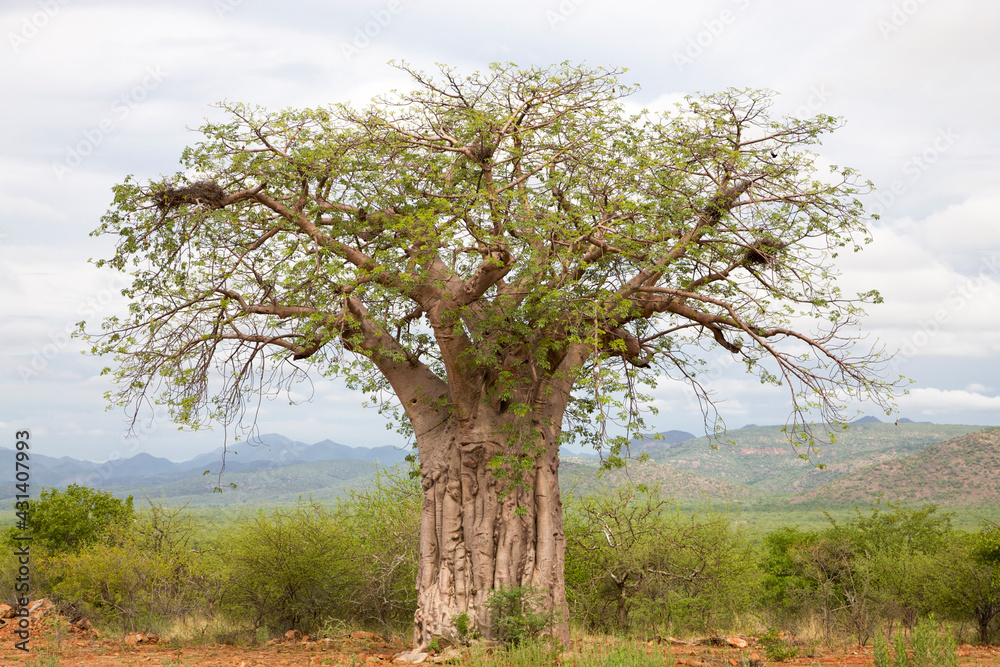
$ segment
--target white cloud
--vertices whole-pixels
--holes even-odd
[[[356,57],[346,58],[342,49],[385,3],[320,3],[289,0],[279,13],[266,4],[242,2],[220,17],[207,0],[106,1],[66,4],[20,48],[12,50],[8,35],[21,30],[39,4],[5,5],[0,15],[5,63],[0,78],[4,91],[15,91],[4,111],[10,133],[0,165],[0,294],[10,315],[0,327],[2,386],[10,410],[30,421],[38,434],[54,434],[70,422],[81,435],[47,443],[66,452],[186,451],[221,445],[221,433],[178,436],[168,425],[138,441],[118,442],[122,414],[102,412],[107,378],[95,377],[103,362],[60,352],[28,386],[18,379],[17,368],[72,324],[108,288],[106,275],[85,264],[86,258],[107,253],[111,239],[87,237],[110,203],[110,186],[132,172],[142,179],[175,172],[183,146],[196,142],[204,116],[219,116],[209,105],[226,98],[276,109],[348,101],[362,107],[376,94],[413,85],[385,61],[399,58],[433,73],[435,62],[452,63],[462,74],[498,59],[541,65],[564,61],[631,68],[622,78],[643,86],[628,108],[669,108],[685,94],[748,86],[777,90],[775,112],[844,115],[849,123],[823,142],[822,161],[856,166],[886,193],[896,179],[904,183],[875,230],[876,242],[862,254],[843,257],[841,285],[847,293],[880,288],[887,304],[872,308],[865,328],[893,346],[913,345],[909,366],[925,371],[924,386],[952,387],[936,406],[930,393],[914,409],[994,405],[985,373],[1000,357],[1000,282],[994,272],[974,283],[990,253],[1000,252],[1000,228],[993,219],[1000,197],[991,194],[1000,175],[1000,132],[994,119],[999,91],[988,83],[1000,64],[991,33],[1000,16],[1000,6],[971,0],[926,4],[888,35],[878,29],[897,3],[854,0],[832,5],[728,0],[716,5],[639,2],[613,7],[591,2],[513,0],[498,14],[491,5],[467,4],[460,13],[444,0],[405,5]],[[362,397],[319,377],[311,403],[293,407],[270,401],[263,429],[308,442],[328,437],[352,445],[389,436],[375,410],[358,410]],[[789,408],[783,390],[759,385],[734,370],[710,376],[724,414],[761,423],[783,422]],[[701,419],[686,387],[662,385],[655,394],[667,420],[695,432]],[[108,119],[114,122],[77,167],[60,181],[51,169]],[[908,161],[922,154],[948,126],[959,138],[926,169],[907,172]],[[681,71],[672,56],[708,29],[701,55]],[[552,27],[545,12],[563,12],[565,20]],[[723,10],[735,18],[714,32]]]
[[[918,388],[910,391],[909,395],[900,398],[900,413],[916,412],[925,415],[945,415],[955,412],[974,412],[989,413],[990,418],[1000,411],[1000,396],[989,396],[976,391],[966,390],[945,390],[934,388]]]
[[[892,348],[903,348],[908,355],[985,356],[994,354],[1000,341],[1000,276],[1000,254],[988,253],[973,273],[962,271],[946,261],[926,232],[939,226],[940,215],[935,213],[922,220],[908,220],[898,228],[876,228],[873,232],[875,241],[861,253],[842,256],[838,264],[843,274],[837,282],[847,294],[877,288],[885,300],[884,304],[871,306],[863,326]]]

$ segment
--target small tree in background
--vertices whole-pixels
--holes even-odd
[[[964,621],[972,621],[975,625],[980,643],[989,643],[1000,634],[1000,526],[987,522],[978,532],[955,541],[939,560],[932,583],[937,594],[936,603],[941,606],[950,617]]]
[[[42,547],[49,554],[75,552],[104,538],[109,532],[132,523],[135,517],[132,495],[122,499],[115,498],[113,494],[72,483],[63,491],[53,487],[42,490],[38,499],[30,504],[30,529],[34,545]]]
[[[592,497],[576,499],[569,505],[567,522],[568,554],[567,585],[573,611],[591,628],[613,632],[627,632],[635,626],[679,628],[702,631],[726,626],[756,601],[758,560],[752,543],[728,514],[708,509],[693,515],[681,512],[674,503],[660,498],[658,491],[629,485],[606,490]]]

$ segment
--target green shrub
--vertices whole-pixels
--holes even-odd
[[[538,639],[543,631],[552,625],[554,620],[552,612],[541,612],[536,610],[541,606],[537,602],[539,595],[531,586],[501,586],[493,591],[487,601],[493,624],[493,630],[497,639],[508,646],[520,646]]]
[[[124,631],[161,631],[175,619],[206,609],[218,597],[219,581],[209,573],[206,561],[196,550],[191,549],[190,536],[195,527],[182,508],[171,510],[152,505],[132,523],[107,530],[101,542],[88,544],[78,550],[50,557],[47,568],[54,583],[52,592],[59,599],[85,609],[95,621],[117,625]]]
[[[936,618],[932,615],[919,622],[913,632],[911,639],[911,645],[913,656],[912,663],[914,667],[953,667],[957,666],[956,643],[947,633],[942,633]]]
[[[133,500],[131,495],[125,500],[116,498],[110,493],[74,484],[61,491],[54,487],[42,490],[38,498],[30,503],[29,518],[33,549],[40,549],[49,554],[74,552],[103,538],[109,530],[131,523],[134,518]],[[7,533],[8,537],[22,531],[12,529]]]
[[[420,516],[423,499],[419,481],[398,468],[378,470],[372,484],[363,490],[350,492],[349,496],[338,504],[337,513],[341,518],[356,570],[350,595],[351,617],[364,624],[376,625],[383,631],[395,631],[412,624],[417,601],[415,584],[419,557]]]
[[[231,616],[249,620],[255,628],[266,627],[272,635],[279,635],[293,629],[309,634],[320,628],[327,617],[349,618],[351,594],[358,571],[365,564],[356,562],[342,518],[325,509],[317,502],[301,501],[294,508],[273,510],[270,514],[260,511],[251,518],[241,520],[225,535],[223,547],[228,569],[225,591],[226,612]]]
[[[956,667],[958,663],[957,658],[955,641],[946,634],[943,635],[936,617],[932,615],[918,622],[913,631],[909,648],[902,632],[897,633],[894,640],[893,653],[890,660],[889,644],[881,632],[876,635],[874,645],[874,667]]]
[[[873,648],[874,667],[893,667],[893,665],[889,649],[889,644],[885,637],[882,633],[877,633],[874,639]]]
[[[893,667],[914,667],[914,664],[909,654],[905,638],[902,632],[898,632],[894,641],[894,656]]]
[[[472,638],[472,629],[471,620],[467,612],[462,612],[455,615],[452,620],[455,626],[459,641],[464,645],[467,645]]]
[[[800,616],[809,606],[807,602],[815,596],[817,582],[803,575],[797,556],[805,549],[819,541],[819,534],[813,531],[803,531],[796,527],[783,527],[768,533],[761,542],[761,592],[760,603],[761,607],[768,610],[781,621]]]
[[[576,667],[672,667],[675,663],[672,656],[668,655],[666,660],[655,652],[649,650],[644,643],[628,641],[615,647],[607,654],[600,653],[595,651],[581,655],[576,662]]]
[[[591,497],[567,501],[566,519],[567,551],[567,595],[573,613],[590,629],[609,632],[626,632],[638,626],[648,628],[669,626],[677,630],[703,631],[733,623],[737,615],[749,609],[757,597],[758,576],[756,548],[728,514],[707,509],[696,515],[683,514],[674,504],[659,497],[657,491],[629,485],[608,490]]]
[[[977,532],[955,540],[950,549],[938,559],[932,581],[936,592],[935,609],[955,620],[973,622],[977,628],[980,642],[987,644],[1000,633],[1000,528],[994,524],[987,524]]]
[[[497,650],[489,649],[482,646],[473,646],[468,657],[463,659],[461,663],[462,667],[494,667],[501,665],[512,667],[557,667],[560,663],[560,648],[549,642],[542,642],[532,641],[516,646],[504,646]]]
[[[793,646],[784,639],[781,632],[777,628],[772,628],[766,633],[757,638],[765,652],[767,659],[778,662],[782,662],[796,658],[800,652],[799,648]]]

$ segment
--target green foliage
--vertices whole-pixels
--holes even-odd
[[[809,533],[787,528],[772,532],[763,541],[765,573],[763,602],[775,603],[784,620],[812,609],[821,614],[828,639],[837,627],[852,633],[862,646],[875,634],[879,624],[900,622],[908,628],[938,604],[938,574],[944,557],[957,541],[949,514],[938,514],[936,506],[928,505],[916,510],[878,501],[866,514],[857,509],[853,518],[841,523],[828,515],[829,525],[825,531]]]
[[[935,607],[946,616],[961,621],[972,621],[977,628],[980,642],[989,643],[1000,634],[1000,543],[1000,528],[995,524],[987,524],[974,534],[961,536],[936,560],[933,576],[928,577]]]
[[[894,642],[894,667],[914,667],[913,661],[908,652],[906,640],[903,633],[897,633]]]
[[[889,644],[881,633],[876,635],[874,646],[874,667],[956,667],[958,663],[956,642],[946,635],[942,637],[942,632],[935,617],[930,615],[915,626],[909,647],[902,633],[897,633],[894,640],[892,654],[890,655]]]
[[[830,518],[831,528],[829,535],[848,540],[858,553],[930,554],[935,553],[946,545],[952,532],[951,513],[937,514],[937,505],[925,505],[919,510],[906,508],[899,504],[889,502],[883,503],[880,497],[870,509],[870,514],[866,516],[858,508],[854,519],[842,524]]]
[[[643,642],[625,641],[606,654],[596,651],[585,653],[575,663],[577,667],[672,667],[675,663],[673,657],[668,655],[665,661],[663,656],[651,651]]]
[[[685,515],[673,504],[660,498],[656,490],[626,485],[588,498],[570,500],[566,508],[567,560],[567,593],[572,610],[589,628],[623,633],[636,625],[650,628],[667,625],[678,628],[703,630],[730,623],[736,615],[748,609],[756,598],[757,579],[755,550],[751,541],[728,514],[707,510],[697,515]]]
[[[886,403],[895,386],[877,372],[881,355],[835,352],[806,336],[787,335],[800,316],[834,329],[852,325],[879,293],[840,294],[831,265],[817,260],[816,248],[858,250],[871,239],[859,197],[872,187],[848,167],[821,174],[811,149],[841,122],[823,113],[809,119],[772,117],[773,93],[765,90],[731,90],[686,99],[674,113],[629,115],[621,100],[638,88],[620,80],[623,70],[562,63],[545,69],[494,62],[487,71],[464,76],[443,65],[437,75],[398,65],[414,82],[415,90],[379,98],[362,110],[345,105],[272,111],[238,103],[221,104],[225,117],[203,125],[199,142],[183,151],[183,172],[147,183],[128,176],[114,188],[114,201],[95,233],[117,236],[115,256],[96,262],[129,273],[130,314],[110,317],[90,340],[93,352],[116,357],[114,402],[134,406],[156,394],[179,422],[195,426],[217,419],[231,424],[260,390],[295,382],[301,370],[291,362],[308,357],[322,374],[339,375],[392,412],[452,414],[453,409],[486,400],[519,447],[537,444],[530,420],[541,402],[559,401],[566,410],[566,437],[609,446],[614,463],[628,438],[607,436],[609,423],[621,420],[631,433],[642,428],[643,389],[665,373],[686,381],[704,401],[702,347],[732,352],[764,383],[790,385],[796,426],[808,429],[815,408],[824,422],[838,419],[843,398],[854,395]],[[221,367],[231,382],[209,383],[210,370]],[[816,355],[784,348],[787,338],[812,348]],[[422,391],[397,397],[392,386],[420,387]],[[483,383],[474,393],[461,390],[475,377]]]
[[[772,628],[758,638],[768,660],[779,662],[783,662],[794,659],[798,656],[800,649],[790,644],[779,630],[775,628]]]
[[[362,623],[377,624],[382,630],[395,630],[411,622],[416,608],[416,577],[418,565],[420,514],[423,499],[419,481],[398,467],[379,470],[369,486],[359,491],[352,491],[338,504],[337,509],[352,557],[357,569],[350,595],[353,619]]]
[[[945,633],[943,633],[935,616],[931,615],[921,620],[915,627],[911,638],[912,660],[913,667],[955,667],[958,663],[956,652],[957,646],[955,641]]]
[[[314,501],[301,500],[294,508],[275,510],[239,520],[224,538],[224,551],[229,570],[226,598],[229,612],[277,635],[293,628],[309,634],[334,619],[393,632],[411,622],[417,604],[415,587],[421,502],[420,483],[399,469],[380,470],[369,487],[349,494],[329,509]]]
[[[561,648],[550,641],[531,641],[516,645],[504,645],[495,650],[473,645],[469,656],[461,661],[462,667],[494,667],[499,664],[515,667],[557,667],[560,663]]]
[[[122,631],[160,631],[172,621],[200,610],[218,600],[220,581],[191,537],[196,528],[182,508],[172,510],[151,504],[132,524],[120,524],[108,531],[100,542],[88,544],[73,552],[62,553],[52,558],[48,566],[52,569],[54,595],[83,609],[96,621],[119,626]]]
[[[819,539],[819,534],[813,531],[803,531],[796,527],[786,527],[769,532],[763,539],[761,545],[761,603],[779,616],[789,617],[801,614],[805,602],[815,591],[816,581],[806,576],[800,566],[799,555],[807,548],[815,545]]]
[[[882,633],[876,633],[873,645],[873,651],[874,667],[893,667],[892,658],[889,648],[889,644],[885,637]]]
[[[318,630],[327,616],[348,616],[355,572],[364,564],[355,561],[350,549],[351,540],[341,517],[316,503],[302,500],[294,508],[274,510],[269,514],[262,511],[237,523],[224,538],[224,557],[228,566],[225,599],[230,613],[250,620],[254,628],[265,627],[276,636],[293,629],[308,633]]]
[[[34,655],[25,663],[25,667],[58,667],[62,664],[58,656],[50,653],[39,651],[33,651]]]
[[[134,518],[133,501],[131,496],[123,500],[116,498],[110,493],[71,483],[64,491],[53,487],[41,491],[39,498],[31,503],[30,520],[33,544],[52,554],[75,552],[104,538],[109,532],[131,522]]]
[[[471,620],[467,612],[463,611],[453,617],[452,622],[454,623],[459,641],[463,644],[468,644],[471,637],[472,626],[471,625]]]
[[[542,607],[538,604],[539,593],[529,586],[500,586],[491,593],[486,603],[492,620],[493,630],[497,639],[509,647],[516,647],[535,642],[547,628],[551,627],[554,621],[553,612],[536,611]]]
[[[602,644],[588,647],[573,656],[571,661],[561,654],[561,648],[547,641],[529,642],[517,646],[503,647],[498,650],[487,651],[474,645],[468,658],[462,660],[462,665],[468,667],[492,667],[499,664],[514,667],[557,667],[563,663],[577,667],[673,667],[676,663],[669,651],[665,656],[657,650],[652,650],[643,642],[625,640],[610,646]]]

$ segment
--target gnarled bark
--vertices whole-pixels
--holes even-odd
[[[505,453],[506,436],[499,429],[507,420],[499,414],[479,418],[475,424],[448,422],[438,432],[417,439],[424,495],[418,580],[418,606],[415,616],[414,646],[425,646],[434,635],[455,636],[455,617],[465,611],[476,631],[485,637],[492,636],[492,620],[486,603],[495,588],[529,585],[542,594],[543,611],[552,611],[554,620],[550,633],[565,643],[568,639],[568,616],[564,580],[565,550],[562,510],[558,484],[558,449],[553,438],[558,429],[541,429],[543,441],[527,486],[512,486],[488,466],[492,458]]]

